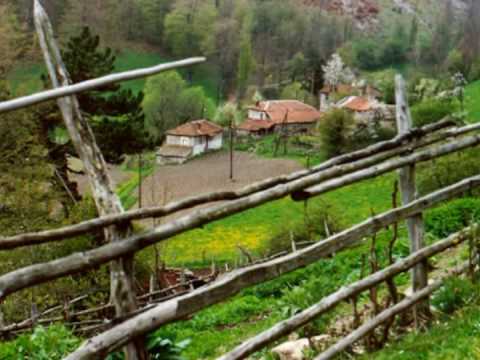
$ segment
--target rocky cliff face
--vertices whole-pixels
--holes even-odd
[[[349,16],[355,20],[355,24],[360,28],[369,28],[377,22],[377,18],[381,10],[381,8],[376,0],[303,0],[303,4],[307,6],[315,6],[339,15]]]
[[[392,11],[396,13],[410,14],[414,16],[418,16],[420,21],[424,22],[427,25],[432,22],[432,9],[441,7],[447,1],[451,1],[454,10],[459,17],[463,17],[466,13],[470,0],[374,0],[300,0],[305,6],[315,6],[340,15],[348,16],[354,19],[356,26],[360,29],[373,29],[378,22],[378,18],[381,13],[385,11]]]

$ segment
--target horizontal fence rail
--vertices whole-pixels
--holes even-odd
[[[164,206],[134,210],[116,215],[105,216],[78,224],[57,229],[0,238],[0,250],[6,250],[24,246],[36,245],[56,241],[65,240],[69,238],[90,233],[115,224],[121,224],[129,221],[168,216],[177,212],[201,205],[220,201],[237,200],[271,188],[277,185],[285,184],[321,172],[325,171],[337,166],[343,165],[367,158],[372,155],[385,154],[373,161],[378,161],[443,141],[449,138],[463,135],[480,129],[480,124],[471,125],[459,128],[447,129],[440,133],[436,133],[427,139],[419,139],[423,136],[427,135],[455,124],[449,120],[445,120],[438,123],[413,130],[408,134],[399,136],[394,139],[379,143],[353,153],[337,157],[308,170],[301,170],[285,176],[276,177],[253,184],[236,191],[226,191],[214,192],[184,199]],[[369,160],[368,165],[373,160]]]
[[[340,303],[349,299],[403,272],[407,271],[424,260],[432,257],[452,247],[457,246],[467,240],[471,237],[471,229],[465,229],[465,230],[453,235],[446,239],[412,254],[405,258],[388,267],[352,284],[342,288],[321,300],[321,301],[287,320],[280,322],[270,329],[245,342],[227,354],[219,358],[219,360],[236,360],[243,359],[273,342],[291,333],[332,309]]]
[[[135,79],[143,78],[167,71],[204,63],[207,59],[203,57],[197,57],[158,65],[151,67],[113,74],[67,86],[41,92],[31,95],[3,102],[0,103],[0,113],[4,113],[16,110],[52,100],[98,89],[108,85]]]
[[[430,284],[389,308],[383,311],[372,319],[361,326],[346,337],[315,358],[315,360],[328,360],[332,359],[350,346],[355,342],[361,339],[367,335],[377,327],[405,311],[421,301],[427,298],[436,291],[439,290],[447,279],[453,276],[457,276],[463,273],[469,269],[470,265],[468,263],[448,273],[435,280]]]
[[[480,176],[476,176],[421,198],[405,206],[397,208],[371,218],[352,228],[335,235],[308,248],[303,249],[293,254],[261,264],[234,271],[228,274],[204,288],[199,289],[187,295],[166,302],[92,339],[75,353],[69,360],[80,359],[90,359],[95,357],[96,351],[100,354],[105,354],[126,343],[136,336],[150,332],[165,324],[180,320],[205,308],[225,300],[238,293],[245,288],[274,279],[282,275],[314,263],[322,258],[326,257],[357,243],[365,237],[373,234],[382,229],[443,202],[454,198],[463,193],[480,185]]]
[[[327,179],[336,178],[326,182],[315,189],[315,195],[322,194],[360,181],[378,176],[411,164],[428,161],[464,149],[480,144],[480,134],[449,142],[432,149],[423,150],[404,157],[392,159],[378,165],[371,166],[376,160],[374,156],[352,164],[335,167],[322,173],[316,174],[248,196],[244,198],[227,203],[196,211],[191,214],[165,224],[152,231],[127,238],[119,242],[110,243],[89,251],[78,253],[42,264],[34,265],[0,276],[0,299],[4,299],[7,295],[26,288],[87,270],[127,255],[133,254],[148,247],[184,232],[243,211],[284,197],[295,192]],[[366,169],[347,174],[359,167],[367,167]]]

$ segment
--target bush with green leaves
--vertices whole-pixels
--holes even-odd
[[[317,106],[315,97],[309,91],[305,89],[303,84],[299,82],[294,82],[283,88],[280,95],[281,99],[292,100],[298,100],[307,104]]]
[[[451,314],[457,310],[474,302],[479,300],[480,290],[478,284],[472,283],[470,279],[454,277],[447,280],[443,286],[432,298],[432,305],[437,309],[446,314]]]
[[[344,227],[340,211],[330,204],[324,203],[316,204],[305,212],[304,222],[296,225],[295,227],[287,226],[281,228],[270,238],[266,247],[272,255],[291,248],[292,238],[297,242],[313,241],[322,239],[328,236],[327,231],[331,234],[341,231]]]
[[[148,342],[148,351],[150,355],[152,360],[183,360],[182,352],[186,349],[190,342],[190,340],[186,340],[177,343],[169,339],[165,339],[159,336],[151,336]]]
[[[147,340],[147,349],[149,356],[150,360],[185,360],[182,354],[191,342],[188,339],[180,342],[177,342],[174,337],[166,337],[162,335],[161,335],[159,331],[149,334]],[[124,360],[125,358],[123,352],[117,352],[109,355],[105,360]]]
[[[353,115],[345,110],[335,109],[326,114],[321,120],[320,125],[320,136],[326,156],[329,158],[337,156],[348,151],[351,145],[350,135],[354,122]]]
[[[444,238],[467,227],[473,223],[480,221],[480,199],[472,198],[466,198],[462,199],[458,199],[439,208],[428,211],[425,217],[425,225],[426,231],[439,238]]]
[[[480,154],[480,149],[476,148],[472,148],[467,150],[443,157],[422,165],[419,167],[418,182],[419,192],[422,194],[426,194],[447,186],[451,185],[464,179],[470,177],[480,174],[480,162],[478,161]],[[470,193],[476,193],[476,191],[472,191]]]
[[[447,116],[454,114],[458,110],[458,106],[455,102],[451,100],[439,99],[428,99],[414,105],[411,109],[413,121],[415,126],[418,127],[437,122],[441,120]]]
[[[0,344],[0,360],[59,360],[77,348],[80,344],[81,340],[74,336],[72,332],[63,326],[56,325],[48,328],[40,326],[35,329],[33,334],[23,335],[19,337],[15,340],[7,343]]]

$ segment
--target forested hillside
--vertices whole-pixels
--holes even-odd
[[[480,0],[41,0],[60,48],[60,54],[72,83],[203,55],[197,64],[76,94],[80,111],[72,114],[75,126],[67,126],[69,115],[58,98],[13,111],[0,111],[0,360],[60,360],[80,347],[96,359],[95,344],[111,359],[213,359],[238,349],[249,339],[263,333],[268,339],[245,351],[251,359],[313,360],[387,312],[431,287],[430,292],[347,345],[337,358],[380,359],[476,359],[479,355],[478,340],[479,201],[480,61]],[[42,49],[32,0],[0,0],[0,103],[52,88],[52,71],[45,64],[45,51],[52,50],[52,43]],[[91,133],[98,147],[79,152]],[[118,347],[134,342],[136,356]],[[112,286],[125,277],[130,281],[125,288]],[[103,340],[93,343],[83,341],[98,335]],[[418,285],[419,271],[429,282]],[[248,357],[231,354],[222,360]],[[123,308],[117,304],[128,298],[129,305]],[[104,196],[112,201],[105,211]],[[88,165],[88,155],[99,162]],[[268,338],[274,329],[285,329]]]

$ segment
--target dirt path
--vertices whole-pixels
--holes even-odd
[[[222,151],[206,155],[190,161],[182,165],[158,167],[154,175],[144,180],[142,193],[143,201],[143,207],[158,205],[203,193],[221,190],[231,190],[240,188],[252,183],[272,177],[290,173],[294,171],[302,169],[301,165],[293,160],[260,158],[252,154],[243,152],[236,152],[234,158],[234,183],[229,178],[229,152]]]
[[[108,164],[107,167],[112,180],[115,187],[116,187],[124,182],[128,181],[135,173],[123,171],[120,166],[112,165]],[[69,177],[71,181],[75,181],[77,184],[79,193],[83,196],[89,194],[91,191],[88,176],[86,175],[82,175],[70,173]]]

